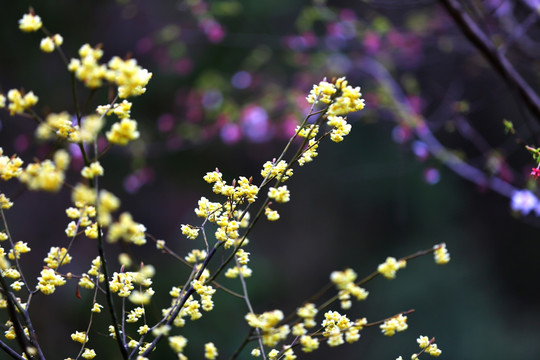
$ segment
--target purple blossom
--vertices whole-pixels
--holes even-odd
[[[528,215],[538,204],[538,200],[536,196],[532,192],[528,190],[520,190],[515,192],[512,196],[511,203],[511,209],[514,211],[519,211],[524,215]]]

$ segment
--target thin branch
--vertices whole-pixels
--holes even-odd
[[[454,20],[468,40],[477,48],[484,57],[509,85],[516,88],[518,92],[523,99],[525,104],[532,114],[540,121],[540,98],[506,58],[501,50],[497,49],[486,35],[468,14],[457,0],[440,0],[442,4],[448,13]]]

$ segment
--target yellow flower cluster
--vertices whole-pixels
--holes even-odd
[[[264,178],[270,178],[268,179],[277,178],[282,182],[286,181],[289,177],[293,175],[293,171],[291,168],[287,169],[288,165],[286,161],[282,160],[276,164],[274,159],[272,162],[268,161],[263,165],[263,169],[261,171],[261,176]]]
[[[432,356],[436,357],[441,356],[442,352],[439,348],[438,350],[437,344],[431,342],[427,336],[422,336],[421,334],[417,340],[417,341],[421,349],[425,349],[424,352],[425,352]],[[415,359],[417,358],[416,354],[414,354],[412,358]]]
[[[353,88],[352,86],[348,85],[348,81],[343,77],[336,80],[335,85],[336,89],[338,90],[337,95],[329,107],[327,113],[329,115],[338,115],[336,116],[344,115],[361,110],[363,109],[365,105],[364,101],[361,97],[360,87]]]
[[[408,327],[407,320],[407,316],[403,316],[403,314],[398,314],[400,315],[395,316],[384,321],[384,323],[380,325],[381,332],[386,336],[393,336],[397,332],[405,331]]]
[[[94,161],[96,162],[92,162],[89,166],[85,166],[81,171],[81,175],[85,178],[90,179],[99,176],[103,176],[104,172],[104,170],[99,161]]]
[[[0,193],[0,208],[4,209],[8,209],[12,207],[13,206],[13,202],[9,201],[11,200],[4,195],[6,194]]]
[[[249,325],[254,328],[258,328],[262,330],[262,341],[264,345],[272,347],[287,337],[290,332],[289,325],[283,325],[276,327],[280,321],[284,318],[283,312],[280,310],[274,310],[258,315],[252,313],[248,313],[245,318]]]
[[[360,337],[359,332],[368,321],[364,318],[360,319],[354,322],[348,319],[347,315],[342,315],[335,311],[329,311],[324,314],[325,318],[322,323],[323,329],[323,336],[327,338],[327,342],[329,346],[338,346],[342,344],[346,341],[349,343],[357,342]]]
[[[155,268],[151,265],[143,265],[139,271],[133,273],[133,283],[139,285],[139,290],[133,290],[129,296],[129,300],[134,304],[143,305],[149,304],[151,299],[155,292],[150,286],[153,284],[151,279],[155,274]]]
[[[76,331],[75,333],[71,334],[71,337],[73,341],[78,342],[83,344],[89,341],[87,334],[85,333],[87,332],[82,332]]]
[[[21,93],[18,89],[10,89],[7,97],[9,101],[8,109],[11,115],[17,114],[21,114],[28,109],[33,106],[38,102],[38,97],[31,91],[25,94]],[[1,107],[5,106],[3,103]]]
[[[19,259],[21,254],[30,252],[31,250],[30,248],[26,242],[19,241],[14,244],[14,245],[12,249],[10,250],[8,254],[8,258],[11,260]]]
[[[302,166],[309,162],[313,161],[316,156],[318,156],[317,147],[318,149],[318,142],[314,139],[310,139],[308,142],[308,146],[304,149],[301,156],[297,161],[300,166]]]
[[[296,134],[301,137],[306,138],[312,139],[315,138],[319,131],[319,125],[311,124],[307,124],[302,127],[298,126],[297,126],[295,130]]]
[[[53,52],[56,48],[61,46],[63,42],[63,38],[60,34],[56,34],[51,37],[52,36],[48,36],[42,39],[40,43],[40,49],[44,52],[49,53]]]
[[[401,269],[406,267],[406,261],[404,260],[397,261],[394,257],[387,257],[386,261],[378,266],[378,272],[388,279],[395,279],[397,270]]]
[[[239,238],[239,228],[247,226],[248,222],[244,218],[240,219],[242,212],[237,210],[237,206],[246,202],[251,203],[256,200],[259,189],[256,185],[251,184],[251,180],[241,176],[238,181],[233,181],[232,185],[227,185],[222,178],[222,174],[217,171],[207,173],[203,178],[206,182],[213,185],[213,192],[225,196],[226,200],[223,204],[216,202],[210,202],[206,197],[201,197],[195,212],[198,217],[203,217],[215,223],[219,226],[215,234],[217,240],[224,243],[226,248],[232,247]],[[183,225],[182,232],[187,236],[192,237],[196,235],[194,228],[187,225]]]
[[[181,226],[181,230],[182,234],[186,236],[189,239],[193,240],[197,238],[199,233],[200,228],[196,228],[190,225],[186,225],[184,224],[182,225]]]
[[[245,278],[252,276],[252,270],[246,265],[249,261],[249,252],[247,252],[242,249],[238,249],[235,255],[239,265],[236,265],[232,267],[227,269],[225,276],[228,278],[237,278],[240,274]]]
[[[146,239],[145,234],[146,228],[143,224],[137,223],[133,221],[132,217],[129,213],[125,212],[119,216],[119,221],[114,223],[110,226],[107,238],[109,242],[113,243],[117,241],[121,238],[136,245],[143,245],[146,243]]]
[[[96,48],[92,48],[89,44],[84,44],[79,50],[79,55],[80,59],[71,59],[71,60],[68,66],[68,70],[75,73],[76,78],[82,81],[88,88],[96,88],[101,86],[107,72],[107,68],[105,65],[97,63],[103,55],[103,51],[98,45]]]
[[[355,298],[360,301],[366,299],[370,292],[359,286],[354,283],[358,275],[353,270],[349,268],[342,272],[338,271],[333,272],[330,277],[332,282],[336,285],[339,291],[339,297],[341,304],[342,309],[349,309],[352,304],[350,298],[352,294]]]
[[[37,15],[34,14],[32,10],[31,10],[29,14],[24,14],[22,18],[19,21],[19,29],[24,32],[33,32],[39,30],[42,26],[42,22],[41,18]]]
[[[118,296],[123,297],[128,297],[131,293],[134,288],[133,283],[134,277],[132,272],[122,272],[120,273],[114,272],[112,279],[109,283],[110,290],[114,293],[118,293]]]
[[[95,351],[93,349],[85,348],[82,354],[81,355],[82,358],[87,359],[93,359],[96,355]]]
[[[341,142],[343,139],[343,137],[349,134],[351,129],[351,125],[346,122],[346,119],[341,116],[329,115],[328,118],[327,124],[333,128],[330,135],[332,141],[337,142]]]
[[[305,305],[297,309],[297,315],[301,318],[303,319],[303,324],[305,328],[312,328],[317,325],[316,324],[315,317],[318,313],[318,309],[316,308],[315,304],[311,303],[306,303]]]
[[[60,113],[52,113],[47,116],[45,122],[40,123],[36,130],[36,138],[43,140],[49,140],[54,139],[54,135],[65,139],[71,142],[78,143],[82,141],[87,142],[95,141],[99,132],[103,126],[104,122],[100,116],[95,115],[91,115],[81,118],[81,128],[77,125],[73,124],[71,116],[66,112]]]
[[[246,200],[248,203],[252,203],[256,200],[259,188],[251,183],[251,179],[241,176],[238,181],[233,181],[233,185],[227,185],[225,181],[222,178],[222,174],[217,171],[207,173],[203,178],[208,183],[213,184],[213,192],[227,197],[231,201],[237,204],[243,204]]]
[[[129,142],[139,138],[140,134],[137,130],[137,121],[126,118],[124,118],[119,122],[114,123],[110,131],[106,132],[106,136],[109,142],[113,143],[113,144],[125,146]]]
[[[97,107],[96,112],[100,115],[110,115],[114,113],[119,119],[129,118],[132,105],[132,103],[126,100],[123,100],[122,103],[117,103],[112,106],[108,105],[102,105]]]
[[[91,219],[96,216],[96,211],[95,206],[91,205],[87,205],[85,202],[79,201],[76,202],[77,208],[71,207],[66,209],[66,213],[69,218],[73,219],[77,219],[77,222],[71,221],[68,225],[65,231],[68,237],[76,237],[77,231],[80,227],[86,227],[85,234],[91,238],[97,238],[97,230],[96,223],[93,223]],[[79,186],[85,186],[80,184],[79,184]]]
[[[120,98],[124,98],[141,95],[146,91],[146,86],[153,75],[147,70],[140,67],[135,59],[122,60],[121,58],[115,56],[108,62],[109,70],[106,75],[107,80],[115,83],[118,87],[118,94]]]
[[[136,308],[130,311],[127,315],[126,322],[131,323],[137,322],[145,313],[145,311],[143,307],[136,307]]]
[[[58,150],[55,154],[53,158],[54,161],[48,160],[41,162],[32,163],[27,166],[24,171],[20,174],[19,179],[22,183],[26,184],[30,190],[41,190],[51,192],[57,192],[62,187],[65,176],[64,173],[69,165],[69,154],[64,150]]]
[[[48,295],[53,294],[57,286],[61,286],[66,283],[65,279],[60,275],[56,273],[53,269],[42,269],[40,278],[38,276],[38,283],[36,289],[42,292],[43,294]]]
[[[22,169],[23,161],[18,157],[14,155],[11,158],[7,156],[3,155],[3,150],[0,146],[0,177],[4,180],[8,180],[15,177],[15,178],[20,176],[23,170]]]
[[[211,342],[205,344],[205,359],[213,360],[217,358],[218,354],[218,350],[216,346]]]
[[[91,280],[90,276],[99,277],[99,282],[105,281],[105,277],[100,271],[102,263],[101,262],[100,257],[96,257],[92,262],[91,267],[88,273],[83,273],[79,282],[79,286],[83,288],[89,289],[93,289],[95,286],[94,282]]]
[[[47,256],[44,260],[48,268],[52,269],[56,269],[60,266],[70,263],[72,259],[71,255],[69,255],[66,248],[51,247]]]
[[[286,185],[277,188],[271,187],[269,189],[268,196],[269,198],[274,200],[279,203],[284,203],[289,201],[290,199],[290,193]]]
[[[207,254],[208,253],[204,250],[194,249],[195,250],[190,251],[186,257],[184,259],[188,262],[193,264],[199,262],[197,261],[202,261],[206,258]]]
[[[309,103],[314,105],[320,102],[327,104],[331,102],[333,97],[337,90],[336,86],[332,83],[328,83],[325,79],[318,84],[315,84],[310,92],[306,98]]]
[[[433,246],[435,250],[434,253],[435,262],[438,264],[442,265],[448,263],[450,260],[450,255],[447,250],[445,242],[441,244]]]
[[[101,226],[106,226],[110,225],[112,221],[112,217],[111,213],[115,211],[119,208],[121,203],[119,198],[114,195],[114,194],[110,192],[102,189],[99,193],[98,206],[98,220]]]
[[[169,345],[176,354],[181,354],[187,344],[187,339],[184,337],[180,335],[176,336],[170,336],[168,339]]]
[[[212,286],[208,285],[204,285],[204,280],[198,279],[200,280],[193,280],[192,285],[199,296],[200,294],[202,309],[205,311],[210,311],[214,308],[214,304],[212,298],[212,296],[216,291]]]
[[[269,207],[266,207],[265,210],[265,215],[266,215],[268,220],[271,221],[275,221],[279,220],[280,216],[277,210],[273,210]]]

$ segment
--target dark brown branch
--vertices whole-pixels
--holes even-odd
[[[444,7],[470,42],[474,45],[491,65],[503,78],[509,85],[516,88],[530,112],[540,121],[540,99],[536,93],[523,78],[506,58],[501,51],[497,49],[486,35],[468,14],[457,0],[440,0]]]

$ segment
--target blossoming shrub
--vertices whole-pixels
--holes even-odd
[[[10,113],[34,119],[37,123],[35,135],[38,140],[57,144],[50,156],[26,163],[15,154],[4,154],[0,148],[0,177],[3,181],[18,180],[30,190],[56,193],[64,189],[71,192],[71,204],[66,204],[65,239],[48,251],[38,275],[26,270],[26,255],[34,245],[11,236],[8,210],[14,205],[7,194],[0,194],[0,211],[3,229],[0,233],[0,308],[8,318],[0,349],[13,359],[78,358],[91,359],[117,348],[117,358],[143,360],[151,357],[157,347],[168,347],[177,359],[187,359],[186,353],[195,353],[206,359],[252,357],[290,360],[315,351],[324,343],[330,347],[357,342],[364,328],[377,327],[387,337],[408,329],[407,320],[413,310],[406,310],[371,322],[365,317],[352,319],[346,314],[355,301],[366,301],[370,295],[365,285],[379,275],[391,280],[410,260],[432,253],[437,264],[446,264],[450,259],[444,243],[402,258],[388,257],[374,272],[362,278],[351,268],[330,273],[330,284],[312,297],[299,302],[295,312],[288,314],[279,309],[260,311],[250,300],[248,288],[252,270],[249,266],[251,246],[248,237],[258,221],[275,221],[280,219],[279,209],[294,198],[287,182],[298,168],[314,161],[324,140],[340,143],[352,131],[346,115],[364,109],[360,88],[351,86],[345,78],[324,80],[313,86],[306,99],[312,106],[282,152],[262,165],[259,175],[226,179],[217,168],[202,177],[212,188],[197,202],[192,223],[181,225],[178,239],[157,239],[122,206],[120,198],[100,186],[100,180],[107,172],[100,160],[111,146],[124,146],[140,138],[137,121],[131,118],[132,98],[143,95],[153,74],[140,66],[135,59],[115,57],[103,64],[104,49],[86,44],[79,49],[79,57],[68,61],[61,47],[64,38],[58,34],[53,35],[43,27],[40,17],[31,11],[20,20],[20,30],[27,32],[42,30],[45,35],[39,47],[46,53],[57,51],[72,79],[74,111],[63,110],[42,116],[37,108],[39,97],[31,91],[12,89],[6,95],[0,94],[0,106]],[[73,345],[55,349],[56,344],[42,343],[33,323],[38,314],[33,310],[45,296],[55,296],[59,287],[75,287],[77,297],[91,299],[86,327],[71,330]],[[189,340],[182,328],[189,322],[196,321],[211,311],[219,311],[213,299],[218,290],[245,302],[246,314],[235,314],[245,320],[245,335],[233,353],[224,353],[218,348],[219,334],[208,334],[203,349],[189,351]],[[117,264],[109,261],[109,251],[119,242],[124,248],[140,247],[162,253],[165,259],[177,260],[190,271],[186,278],[168,277],[170,291],[162,295],[153,289],[153,278],[159,275],[160,267],[148,263],[134,264],[130,256],[122,253]],[[115,90],[109,102],[83,113],[75,84],[78,80],[93,92],[106,85]],[[420,335],[418,340],[421,350],[413,359],[423,354],[438,356],[442,353],[432,339]],[[85,265],[78,260],[79,249],[89,241],[99,254]],[[77,146],[84,160],[84,165],[76,169],[66,148],[71,144]],[[175,241],[191,242],[193,249],[184,255],[175,253],[167,243]],[[238,280],[241,289],[239,293],[218,283],[222,276]],[[77,183],[67,183],[66,174],[78,171]],[[110,337],[104,348],[95,339],[104,334]],[[101,328],[98,317],[106,319],[107,327]],[[147,310],[162,307],[157,314]],[[98,142],[107,142],[105,148],[98,146]],[[59,344],[70,339],[58,339]]]

